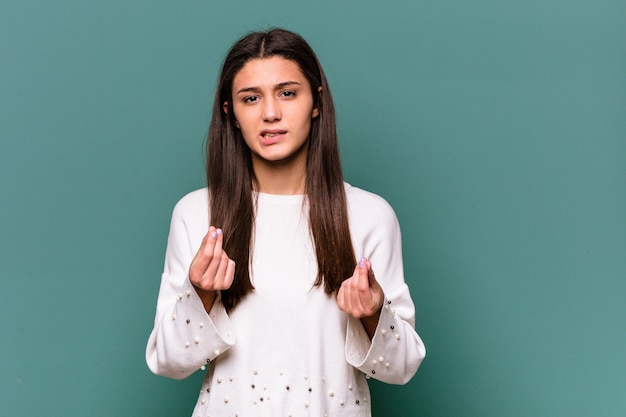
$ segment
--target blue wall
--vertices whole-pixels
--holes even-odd
[[[375,416],[623,416],[626,411],[626,38],[626,3],[611,0],[449,1],[277,1],[254,2],[148,1],[4,1],[0,3],[0,256],[3,292],[0,308],[0,414],[8,416],[189,416],[201,374],[181,382],[151,376],[143,361],[144,348],[152,323],[171,209],[180,196],[203,185],[202,150],[219,63],[230,44],[247,31],[276,25],[298,31],[310,41],[325,66],[338,108],[342,153],[347,180],[386,197],[397,211],[403,231],[407,278],[419,312],[417,325],[429,352],[417,376],[405,387],[373,383]]]

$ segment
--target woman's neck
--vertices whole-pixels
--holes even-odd
[[[253,162],[253,168],[257,191],[269,194],[296,195],[305,193],[306,175],[306,169],[305,165],[299,164],[284,164],[280,162],[267,163],[267,161],[260,163]]]

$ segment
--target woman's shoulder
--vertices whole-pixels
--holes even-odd
[[[376,216],[391,217],[395,218],[395,214],[393,209],[389,203],[382,197],[369,191],[353,186],[348,183],[344,183],[347,201],[350,214],[369,217]]]
[[[188,193],[181,198],[176,204],[173,211],[173,216],[176,216],[186,218],[192,216],[199,215],[203,216],[208,214],[208,189],[205,187]]]
[[[377,205],[384,207],[392,208],[387,201],[382,197],[372,192],[354,186],[344,181],[344,186],[346,194],[347,199],[349,204],[354,202],[361,203],[365,203]]]

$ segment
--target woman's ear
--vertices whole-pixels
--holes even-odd
[[[319,116],[319,109],[321,104],[322,94],[322,86],[319,86],[318,89],[318,97],[316,103],[317,101],[317,106],[313,108],[312,113],[312,118],[315,118]]]
[[[223,103],[223,109],[224,113],[228,114],[229,106],[228,100]],[[239,130],[240,126],[237,120],[235,118],[234,124]]]

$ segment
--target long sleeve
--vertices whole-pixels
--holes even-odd
[[[370,341],[359,319],[348,318],[345,352],[347,362],[368,376],[387,383],[403,384],[409,381],[416,372],[425,355],[425,346],[415,329],[415,308],[404,278],[400,228],[395,213],[386,201],[373,194],[347,186],[351,230],[355,250],[357,257],[366,256],[371,262],[374,273],[385,294],[385,298],[378,325],[374,335]]]
[[[208,203],[206,189],[188,194],[174,207],[166,251],[165,261],[157,303],[155,322],[146,349],[146,360],[150,370],[156,374],[177,379],[185,378],[231,347],[235,342],[235,332],[226,313],[218,297],[208,315],[200,299],[188,278],[188,269],[204,235],[208,230]]]
[[[374,337],[370,340],[359,320],[351,319],[337,307],[335,298],[313,284],[317,273],[317,265],[309,228],[304,196],[258,194],[255,221],[253,275],[254,290],[227,314],[218,297],[208,315],[188,277],[188,268],[208,230],[208,195],[206,189],[190,193],[177,204],[173,212],[154,324],[146,350],[146,360],[153,373],[178,379],[185,377],[208,364],[193,415],[276,415],[287,412],[293,415],[346,415],[364,417],[371,416],[369,388],[363,374],[390,383],[405,383],[412,377],[424,356],[424,346],[414,330],[414,308],[403,274],[400,232],[397,220],[390,206],[380,197],[346,185],[351,233],[356,255],[369,258],[386,298]]]

